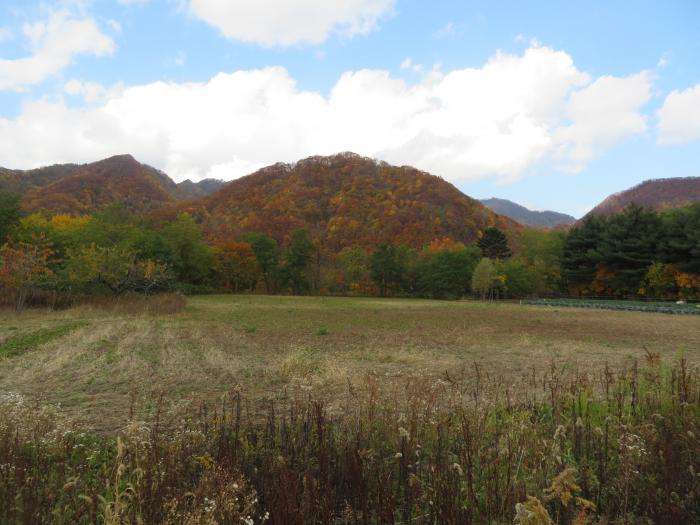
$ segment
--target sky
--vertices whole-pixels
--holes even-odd
[[[292,162],[309,156],[351,151],[399,165],[410,165],[440,176],[474,198],[505,197],[534,209],[553,209],[579,217],[610,194],[652,178],[700,175],[700,2],[693,0],[482,1],[414,0],[5,0],[0,3],[0,166],[23,169],[64,162],[89,162],[126,152],[180,180],[212,177],[231,180],[276,162]]]

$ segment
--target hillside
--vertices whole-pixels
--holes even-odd
[[[540,227],[551,228],[562,225],[569,225],[576,222],[575,218],[567,214],[551,211],[534,211],[509,200],[496,198],[482,199],[480,202],[498,214],[506,216],[522,224],[535,227]]]
[[[83,214],[91,212],[118,201],[125,205],[127,209],[137,213],[149,211],[181,199],[178,187],[167,175],[149,166],[139,163],[131,155],[120,155],[93,163],[79,166],[71,173],[43,186],[31,189],[24,194],[23,207],[27,210],[47,210],[53,213]]]
[[[642,183],[627,190],[611,195],[591,210],[587,215],[612,215],[618,213],[631,203],[635,203],[640,206],[658,211],[675,208],[684,207],[700,200],[700,177],[688,177],[684,178],[673,178],[650,180]]]
[[[399,243],[418,248],[433,240],[447,237],[466,243],[474,243],[485,228],[496,225],[512,236],[521,226],[510,219],[497,215],[477,201],[465,195],[443,179],[410,167],[397,167],[349,153],[325,157],[311,157],[290,165],[280,163],[264,168],[253,174],[234,181],[207,197],[163,211],[165,215],[189,210],[202,220],[209,236],[216,238],[234,238],[245,232],[264,232],[283,244],[295,228],[305,227],[329,251],[336,252],[346,246],[357,245],[370,248],[381,242]]]
[[[81,169],[81,165],[75,164],[61,164],[29,170],[16,170],[0,168],[0,191],[23,194],[30,190],[46,186],[63,178],[72,175]]]

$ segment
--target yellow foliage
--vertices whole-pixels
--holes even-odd
[[[62,214],[51,217],[50,222],[51,227],[57,230],[63,230],[78,229],[86,226],[91,219],[91,215],[86,215],[75,217],[65,214]]]
[[[537,497],[528,496],[525,502],[516,504],[516,515],[514,519],[514,525],[552,525],[552,521],[547,511]]]

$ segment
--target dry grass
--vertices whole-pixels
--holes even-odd
[[[643,357],[648,347],[668,362],[683,354],[691,364],[700,362],[700,329],[697,318],[657,314],[545,308],[515,304],[348,298],[309,298],[242,296],[213,296],[190,298],[186,309],[180,313],[164,314],[85,307],[56,312],[32,310],[18,317],[9,310],[0,310],[0,344],[47,329],[78,323],[75,329],[10,357],[0,357],[0,391],[11,391],[64,407],[63,412],[94,429],[110,431],[124,426],[135,399],[152,397],[158,391],[175,401],[215,399],[238,385],[257,400],[276,397],[288,386],[299,386],[331,400],[368,374],[385,378],[384,382],[400,384],[405,376],[455,377],[474,367],[518,385],[534,369],[541,372],[554,364],[572,371],[598,369],[606,363],[618,368]]]

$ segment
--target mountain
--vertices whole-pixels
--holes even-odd
[[[624,191],[611,195],[591,210],[586,216],[597,215],[612,215],[620,212],[630,204],[635,203],[640,206],[658,211],[662,211],[668,209],[684,207],[700,200],[700,177],[687,177],[685,178],[672,178],[649,180]]]
[[[43,187],[63,178],[72,175],[80,169],[82,165],[74,164],[64,164],[62,165],[56,165],[29,170],[16,170],[0,168],[0,191],[15,193],[22,195],[32,189]]]
[[[164,173],[144,164],[139,163],[130,155],[118,155],[98,162],[77,166],[71,165],[70,172],[45,185],[29,189],[24,195],[22,205],[27,211],[45,210],[55,213],[82,214],[92,212],[112,203],[119,202],[132,212],[140,213],[152,210],[181,200],[180,191],[175,183]]]
[[[184,199],[192,199],[209,195],[222,188],[226,183],[226,181],[209,178],[195,183],[188,179],[177,184],[180,197]]]
[[[156,216],[167,218],[181,211],[189,211],[201,220],[208,235],[215,239],[229,239],[254,231],[266,233],[281,243],[286,242],[295,228],[306,228],[325,250],[336,253],[346,246],[358,245],[369,249],[382,242],[402,243],[418,249],[433,240],[447,237],[466,244],[475,242],[483,230],[494,225],[503,229],[512,239],[521,226],[511,219],[498,215],[442,179],[410,167],[398,167],[349,153],[324,157],[311,157],[292,164],[278,163],[231,182],[218,191],[208,196],[156,212]]]
[[[532,211],[527,208],[509,200],[496,198],[482,199],[480,202],[498,214],[504,215],[522,224],[535,227],[542,227],[551,228],[562,225],[569,225],[575,223],[576,219],[569,215],[552,211]]]

